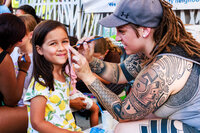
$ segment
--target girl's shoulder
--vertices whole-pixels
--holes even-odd
[[[48,91],[48,87],[47,87],[43,85],[37,81],[36,81],[34,77],[31,79],[31,81],[29,85],[28,89],[30,89],[38,91],[46,90],[47,89]],[[44,78],[43,80],[40,76],[39,81],[40,81],[44,83]]]

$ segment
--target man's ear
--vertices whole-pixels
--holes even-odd
[[[142,37],[145,38],[149,36],[151,31],[151,28],[143,27],[142,28]]]
[[[39,54],[42,55],[43,55],[43,52],[41,47],[37,45],[36,44],[36,49]]]

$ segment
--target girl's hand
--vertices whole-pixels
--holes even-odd
[[[82,101],[84,101],[86,99],[82,97],[78,97],[74,99],[70,99],[70,107],[77,110],[86,109],[86,105],[88,105]]]
[[[77,46],[79,53],[80,53],[86,58],[89,63],[92,61],[92,57],[94,53],[94,44],[95,46],[94,41],[90,42],[87,42],[93,39],[95,38],[93,37],[86,37],[88,38],[85,37],[81,39],[77,42],[77,44],[81,44]]]
[[[18,57],[18,63],[19,69],[21,69],[27,72],[29,68],[31,61],[30,56],[29,58],[28,54],[24,54],[24,55]],[[22,56],[23,56],[23,57],[22,58]]]

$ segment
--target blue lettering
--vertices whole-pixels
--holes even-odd
[[[187,4],[187,0],[185,0],[184,4]]]
[[[169,0],[169,3],[172,4],[173,4],[173,0]]]
[[[108,3],[109,6],[116,6],[116,3],[112,2]]]
[[[192,3],[196,2],[199,2],[200,0],[175,0],[175,3],[182,3],[186,4],[190,2],[194,2]],[[167,0],[172,4],[173,4],[173,0]]]

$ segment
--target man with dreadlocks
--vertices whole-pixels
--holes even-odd
[[[80,43],[84,42],[82,46],[79,47],[81,54],[71,47],[70,49],[75,56],[72,57],[75,65],[77,75],[88,87],[91,91],[99,100],[102,104],[110,113],[116,119],[120,122],[115,128],[115,132],[121,132],[125,133],[132,132],[136,133],[141,132],[145,133],[149,132],[154,133],[160,132],[165,133],[178,133],[176,132],[193,133],[200,132],[200,45],[185,29],[183,24],[179,18],[175,16],[172,10],[172,6],[164,0],[121,0],[113,14],[104,18],[98,22],[105,27],[116,27],[117,31],[116,40],[122,42],[126,51],[130,56],[121,64],[116,64],[105,62],[96,58],[92,57],[94,45],[94,42],[87,42],[94,38],[92,37],[84,38],[78,41]],[[106,88],[92,73],[92,71],[108,81],[119,84],[127,82],[134,79],[135,80],[129,94],[123,101],[116,95]],[[158,119],[147,119],[147,116],[153,113]]]

